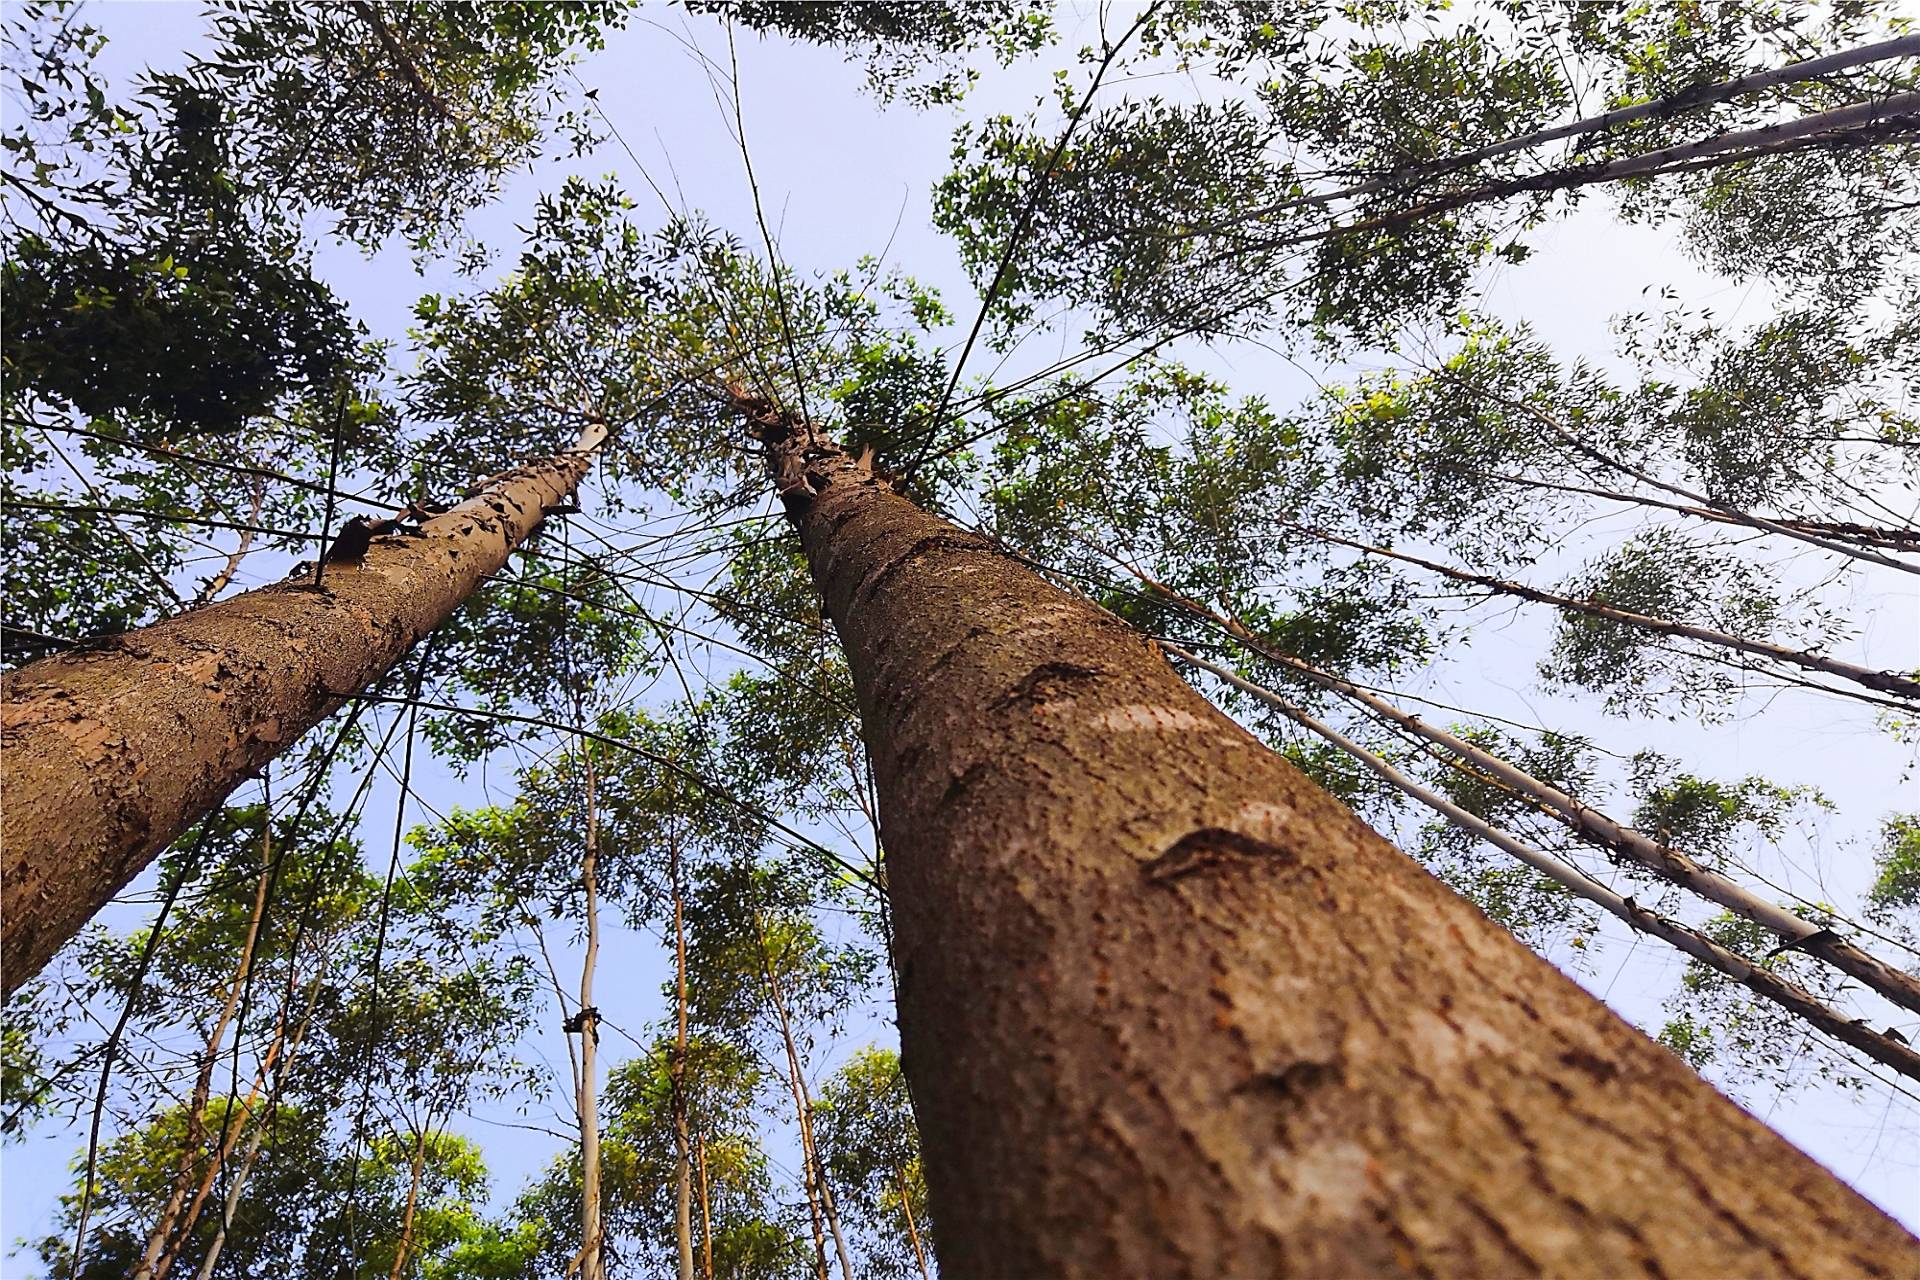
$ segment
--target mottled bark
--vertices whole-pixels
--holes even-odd
[[[1877,1276],[1914,1275],[1920,1250],[1908,1234],[1458,898],[1181,681],[1151,642],[981,538],[921,512],[850,458],[762,409],[756,426],[850,662],[877,781],[895,931],[903,1062],[913,1084],[943,1274],[957,1277],[1606,1276]]]
[[[309,572],[101,643],[42,659],[5,677],[0,708],[0,774],[5,774],[6,838],[0,852],[0,979],[8,996],[167,844],[266,762],[398,662],[418,640],[443,622],[578,485],[606,431],[596,423],[565,453],[495,476],[476,497],[421,525],[420,535],[377,538],[362,561],[329,564],[317,590]]]
[[[1712,968],[1822,1032],[1912,1079],[1920,1082],[1920,1054],[1900,1036],[1875,1031],[1863,1020],[1852,1019],[1803,988],[1720,943],[1698,929],[1648,909],[1594,879],[1571,862],[1531,846],[1459,806],[1394,767],[1380,756],[1311,716],[1301,708],[1229,670],[1169,643],[1165,651],[1256,697],[1369,768],[1389,784],[1477,838],[1503,850],[1573,894],[1602,908],[1631,928],[1669,943],[1705,966]]]

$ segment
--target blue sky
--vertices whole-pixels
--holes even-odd
[[[802,271],[830,272],[887,249],[889,261],[944,292],[964,331],[974,298],[952,245],[930,225],[930,187],[945,172],[958,113],[882,106],[863,88],[861,71],[829,51],[742,35],[739,48],[742,108],[756,175],[785,260]],[[1543,694],[1533,677],[1548,620],[1522,612],[1475,629],[1469,644],[1408,684],[1408,693],[1587,734],[1616,751],[1655,747],[1716,778],[1760,773],[1783,783],[1818,785],[1839,810],[1814,839],[1767,853],[1802,873],[1854,891],[1865,881],[1866,838],[1889,809],[1916,806],[1908,756],[1874,728],[1870,714],[1840,701],[1785,694],[1762,714],[1719,725],[1605,719],[1588,704]],[[726,41],[717,23],[651,5],[578,69],[634,154],[611,142],[583,163],[539,165],[473,219],[472,229],[510,262],[535,196],[569,173],[615,173],[640,204],[634,216],[646,227],[664,219],[645,178],[751,244],[759,240],[730,112],[689,44],[725,65]],[[1487,278],[1489,306],[1505,317],[1529,319],[1564,354],[1612,360],[1609,317],[1646,306],[1645,289],[1671,283],[1689,304],[1711,306],[1723,319],[1760,320],[1772,302],[1763,292],[1702,274],[1681,255],[1669,232],[1615,225],[1594,200],[1581,215],[1539,233],[1533,260]],[[1914,1225],[1920,1221],[1920,1122],[1911,1102],[1881,1090],[1861,1097],[1817,1088],[1789,1097],[1748,1097],[1757,1113],[1872,1198]],[[417,296],[464,287],[442,266],[419,274],[402,248],[370,256],[336,246],[321,253],[322,273],[375,335],[402,340]],[[140,65],[177,66],[201,38],[197,5],[155,2],[91,5],[88,16],[109,34],[108,77],[123,89]],[[8,1242],[45,1233],[77,1134],[39,1135],[5,1151],[0,1225]],[[600,990],[610,1024],[637,1035],[663,1012],[664,956],[654,938],[617,931],[606,940]],[[1920,609],[1911,586],[1868,572],[1847,602],[1864,635],[1848,655],[1882,666],[1914,666]],[[1677,954],[1622,941],[1579,978],[1636,1023],[1658,1027],[1660,1001],[1682,966]],[[1181,353],[1193,364],[1285,406],[1313,393],[1309,373],[1259,346]],[[501,1197],[510,1197],[556,1146],[499,1114],[459,1125],[484,1145]],[[464,780],[428,766],[413,816],[502,797],[510,778],[499,766]],[[988,73],[962,111],[1024,111],[1046,84],[1049,61]],[[368,803],[368,849],[384,851],[397,790],[383,779]],[[554,1027],[527,1048],[565,1072],[566,1052]],[[847,1042],[886,1037],[887,1009],[876,1003]],[[242,576],[247,585],[279,576],[285,565],[260,558]],[[1086,15],[1063,11],[1069,49]],[[5,1277],[33,1274],[26,1258],[0,1264]],[[1016,356],[1035,366],[1057,354],[1057,346]],[[628,1049],[616,1029],[604,1042],[610,1058]],[[1598,527],[1596,538],[1629,528],[1624,518]],[[556,955],[563,975],[577,961],[568,946]]]

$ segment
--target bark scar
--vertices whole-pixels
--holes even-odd
[[[1146,882],[1157,884],[1208,871],[1228,868],[1237,863],[1273,860],[1282,865],[1295,865],[1299,859],[1291,849],[1229,829],[1208,826],[1189,832],[1141,868]]]
[[[1071,662],[1051,661],[1037,665],[1018,681],[1012,689],[994,702],[994,707],[1005,707],[1024,701],[1044,703],[1062,695],[1076,682],[1097,678],[1103,674],[1100,670]]]
[[[1262,1092],[1276,1096],[1285,1103],[1296,1106],[1310,1094],[1328,1085],[1338,1085],[1344,1082],[1344,1065],[1338,1061],[1301,1060],[1288,1064],[1285,1068],[1258,1072],[1232,1089],[1236,1093]]]

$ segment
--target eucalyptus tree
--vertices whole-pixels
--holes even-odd
[[[1497,1207],[1466,1208],[1498,1182],[1518,1124],[1532,1161],[1559,1147],[1546,1130],[1567,1117],[1559,1102],[1526,1103],[1529,1082],[1588,1113],[1624,1107],[1619,1127],[1581,1128],[1579,1167],[1630,1180],[1695,1160],[1716,1171],[1731,1144],[1778,1171],[1764,1186],[1797,1186],[1766,1213],[1798,1212],[1815,1192],[1791,1152],[1696,1082],[1684,1085],[1690,1120],[1651,1149],[1634,1140],[1655,1094],[1675,1106],[1688,1073],[1439,886],[1178,680],[1153,646],[1110,615],[1047,583],[992,541],[922,512],[791,411],[744,402],[849,657],[878,784],[898,970],[903,1053],[928,1151],[929,1184],[947,1266],[1089,1275],[1099,1269],[1218,1272],[1390,1266],[1393,1232],[1377,1229],[1416,1202],[1436,1208],[1398,1221],[1419,1253],[1445,1252],[1467,1270],[1510,1265],[1517,1247],[1534,1265],[1587,1267],[1617,1247],[1708,1271],[1751,1248],[1751,1235],[1716,1243],[1669,1197],[1654,1208],[1635,1196],[1632,1244],[1586,1219],[1559,1237],[1580,1253],[1550,1264],[1552,1196],[1488,1236]],[[1277,1004],[1262,995],[1308,972],[1316,991],[1400,992],[1390,1032],[1371,1001]],[[1412,1120],[1388,1120],[1417,1077],[1424,1097],[1447,1096],[1446,1140],[1429,1150]],[[1887,1270],[1911,1244],[1867,1213],[1851,1267]],[[1275,1179],[1252,1133],[1276,1127],[1293,1166],[1313,1159],[1313,1179]],[[1151,1167],[1165,1195],[1148,1206],[1121,1188],[1133,1161]],[[1407,1010],[1436,1009],[1431,1043],[1406,1031]],[[1017,1081],[1018,1106],[982,1105],[991,1082]],[[1476,1080],[1487,1053],[1500,1056],[1499,1102]],[[1373,1192],[1360,1168],[1392,1168],[1393,1194]],[[1323,1195],[1332,1184],[1352,1197],[1329,1219]],[[1681,1145],[1711,1129],[1716,1138],[1690,1157]],[[1467,1126],[1485,1123],[1486,1140],[1461,1142]],[[1179,1045],[1177,1069],[1156,1051]]]
[[[714,863],[698,872],[688,904],[687,964],[693,1023],[739,1049],[756,1053],[764,1066],[786,1086],[798,1138],[802,1181],[812,1222],[816,1266],[827,1272],[829,1247],[843,1277],[855,1274],[836,1192],[815,1136],[815,1103],[809,1077],[811,1055],[821,1036],[834,1034],[854,1000],[871,980],[874,958],[857,944],[838,944],[826,936],[811,911],[818,896],[835,888],[798,863]]]
[[[862,1250],[865,1276],[931,1276],[932,1244],[919,1142],[906,1082],[896,1053],[869,1047],[850,1058],[822,1088],[816,1123],[823,1162],[843,1194],[843,1202]]]
[[[1049,6],[1034,0],[980,0],[962,5],[905,4],[871,0],[836,3],[796,3],[762,0],[686,0],[689,11],[716,13],[749,29],[842,49],[850,60],[864,61],[870,87],[884,100],[898,95],[917,106],[954,103],[979,79],[979,69],[967,64],[967,57],[986,45],[1003,65],[1045,46],[1054,36]]]
[[[95,1114],[62,1224],[66,1235],[41,1249],[46,1258],[103,1258],[131,1275],[210,1274],[230,1247],[242,1269],[285,1266],[302,1257],[323,1268],[329,1252],[361,1262],[385,1252],[394,1269],[444,1244],[446,1161],[468,1161],[459,1185],[472,1189],[474,1156],[444,1132],[447,1121],[485,1091],[519,1089],[522,1072],[505,1052],[523,1028],[528,991],[524,959],[502,959],[478,938],[467,938],[454,956],[428,925],[457,904],[414,890],[388,902],[337,817],[303,804],[266,830],[264,805],[226,811],[182,854],[173,896],[187,895],[194,909],[162,936],[159,922],[124,939],[96,931],[79,950],[94,980],[64,983],[66,1001],[125,1011],[105,1047],[80,1039],[70,1059],[48,1052],[39,1102]],[[114,1110],[155,1117],[154,1124],[97,1150],[98,1114],[109,1101]],[[58,1007],[26,1007],[39,1032],[63,1039]],[[310,1174],[310,1197],[291,1211],[284,1203]],[[278,918],[262,918],[269,884],[281,907]],[[261,1222],[291,1213],[300,1221],[275,1225],[263,1240]],[[264,1248],[279,1262],[256,1260]]]
[[[221,1241],[222,1274],[256,1277],[318,1273],[340,1227],[336,1204],[352,1185],[361,1201],[362,1222],[355,1262],[343,1274],[368,1278],[389,1276],[412,1219],[412,1252],[434,1256],[454,1254],[482,1229],[469,1205],[485,1193],[485,1168],[471,1143],[443,1135],[429,1145],[418,1174],[411,1172],[407,1144],[386,1141],[354,1162],[333,1146],[325,1114],[289,1104],[278,1108],[260,1152],[243,1209],[223,1225],[218,1217],[201,1218],[185,1251],[196,1260]],[[137,1227],[144,1206],[165,1188],[170,1154],[178,1144],[184,1121],[177,1113],[161,1113],[147,1125],[118,1138],[105,1155],[100,1210],[105,1227],[91,1236],[76,1260],[69,1235],[57,1234],[36,1244],[50,1275],[126,1276],[137,1266],[143,1237]],[[67,1221],[75,1214],[79,1194],[64,1200]],[[213,1118],[221,1120],[228,1103],[222,1099]]]
[[[301,214],[331,207],[341,233],[373,243],[398,229],[429,241],[531,154],[568,50],[620,16],[618,6],[508,6],[471,25],[469,8],[361,5],[235,9],[220,23],[216,54],[181,73],[148,76],[131,106],[114,103],[92,69],[99,33],[60,8],[24,10],[8,27],[30,109],[8,136],[8,464],[16,482],[63,466],[88,502],[9,501],[7,517],[21,549],[42,548],[52,570],[22,612],[28,640],[55,649],[189,604],[172,582],[185,561],[178,530],[225,527],[242,539],[195,602],[217,595],[256,536],[338,560],[332,586],[315,570],[310,598],[281,595],[276,605],[314,605],[340,623],[340,591],[362,567],[369,534],[412,529],[428,507],[351,522],[330,542],[335,495],[343,469],[397,470],[389,418],[350,387],[367,370],[345,311],[311,276]],[[274,753],[338,705],[326,691],[357,692],[465,599],[573,484],[601,433],[588,431],[527,489],[485,499],[522,508],[503,518],[484,504],[440,527],[480,542],[412,560],[402,598],[429,599],[424,572],[442,588],[419,625],[378,638],[330,632],[325,648],[366,654],[366,671],[295,676],[303,709],[271,712],[222,740]],[[10,902],[6,963],[9,992],[146,861],[254,766],[235,759],[208,775],[145,788],[103,828],[53,826],[9,842],[11,883],[40,885],[39,872],[10,855],[62,862],[63,839],[80,840],[96,881],[71,898],[55,887],[43,936],[23,898]],[[89,770],[86,747],[65,756],[66,779],[16,768],[12,785],[45,784],[51,797]],[[137,751],[138,731],[97,702],[91,711],[113,751]],[[347,92],[328,122],[299,115],[309,90],[324,82]],[[246,626],[228,612],[184,622],[237,645]],[[263,463],[289,453],[326,477],[320,485]],[[26,711],[7,738],[13,748],[36,732]],[[78,463],[56,436],[79,433],[86,454]],[[377,631],[397,622],[376,604]],[[37,748],[14,759],[51,762]]]
[[[824,814],[851,801],[875,822],[902,1028],[944,1258],[958,1271],[1182,1274],[1286,1271],[1631,1269],[1897,1273],[1912,1242],[1401,856],[1177,677],[1163,654],[1220,674],[1219,700],[1274,737],[1263,707],[1364,707],[1440,780],[1481,770],[1507,786],[1450,802],[1449,816],[1558,825],[1609,859],[1748,913],[1682,935],[1724,964],[1832,982],[1813,960],[1902,989],[1901,975],[1846,936],[1847,920],[1784,912],[1714,862],[1714,827],[1676,823],[1678,794],[1644,797],[1656,839],[1587,804],[1579,750],[1439,732],[1365,687],[1415,669],[1463,630],[1430,607],[1421,573],[1581,602],[1514,577],[1558,510],[1494,499],[1472,505],[1482,539],[1409,559],[1353,499],[1352,402],[1285,415],[1153,362],[1122,392],[1045,377],[954,401],[962,375],[910,336],[931,314],[923,290],[866,272],[811,282],[688,220],[649,240],[615,189],[575,183],[540,212],[522,269],[497,288],[424,304],[415,406],[445,425],[433,452],[510,459],[566,416],[625,428],[602,457],[615,511],[682,510],[725,521],[775,497],[800,544],[767,550],[777,525],[708,545],[745,568],[702,600],[774,652],[728,691],[735,737],[717,757]],[[1866,195],[1900,191],[1906,71],[1880,56],[1753,80],[1752,9],[1729,5],[1722,28],[1656,5],[1654,14],[1506,16],[1514,32],[1438,19],[1404,52],[1374,30],[1269,21],[1249,9],[1153,8],[1095,52],[1098,81],[1133,46],[1236,82],[1353,184],[1309,194],[1270,162],[1251,104],[1193,110],[1148,102],[1096,119],[1068,100],[1080,145],[992,125],[985,160],[945,192],[990,305],[1023,323],[1054,298],[1106,308],[1098,341],[1240,327],[1299,280],[1320,333],[1388,332],[1410,346],[1407,316],[1455,309],[1468,268],[1497,246],[1485,219],[1602,181],[1718,175],[1685,201],[1758,209],[1784,163],[1809,166],[1793,207],[1900,226]],[[713,863],[692,898],[689,1005],[735,1047],[779,1048],[800,1137],[816,1272],[854,1270],[806,1076],[805,1014],[829,1023],[860,965],[823,943],[812,883],[744,858]],[[1631,413],[1681,428],[1641,452],[1591,440],[1550,395],[1464,418],[1464,453],[1511,438],[1546,462],[1609,459],[1677,487],[1692,446],[1733,477],[1771,466],[1766,450],[1739,451],[1743,415],[1713,392],[1631,401]],[[1592,166],[1510,170],[1551,140],[1529,131],[1566,105],[1536,55],[1563,35],[1610,87],[1655,94],[1650,110],[1569,131],[1597,148]],[[1839,513],[1803,506],[1759,516],[1737,484],[1660,497],[1768,534],[1834,540]],[[1898,260],[1824,253],[1813,228],[1783,281],[1865,297],[1897,287]],[[868,760],[822,788],[806,777],[857,714]],[[1700,630],[1814,657],[1818,641],[1737,636],[1787,613],[1757,607]],[[1594,663],[1572,678],[1659,699],[1729,692],[1632,680]],[[1129,129],[1140,120],[1232,168],[1196,173]],[[1706,246],[1726,264],[1765,256],[1758,215]],[[1296,747],[1296,758],[1366,804],[1353,750],[1345,761]],[[1772,134],[1742,104],[1751,89],[1800,112]],[[1735,408],[1798,379],[1787,362],[1731,397]],[[1148,235],[1120,245],[1101,222],[1145,207]],[[1662,19],[1651,85],[1626,51]],[[988,534],[943,517],[978,496],[989,500]],[[1904,532],[1884,527],[1835,544],[1880,554]],[[962,443],[1003,438],[977,477]],[[1766,923],[1788,950],[1762,958],[1750,923]],[[510,1254],[526,1237],[518,1225],[480,1243]],[[1166,414],[1190,420],[1181,444],[1160,440]],[[1758,789],[1735,798],[1744,816],[1769,812]],[[1849,25],[1816,35],[1828,44],[1875,34]],[[1321,259],[1298,278],[1294,249],[1315,244]],[[1705,121],[1743,125],[1708,147]],[[1463,523],[1429,501],[1417,521]],[[1483,130],[1446,143],[1446,118]],[[816,662],[829,623],[843,652]],[[1379,422],[1407,419],[1385,391]],[[762,708],[775,741],[750,741]],[[1484,83],[1486,111],[1458,109]]]
[[[457,234],[462,215],[493,198],[506,175],[540,155],[546,128],[557,127],[579,155],[595,142],[583,89],[566,76],[581,52],[602,48],[607,32],[625,23],[631,0],[568,4],[501,3],[477,10],[469,4],[361,0],[347,4],[220,4],[213,13],[213,48],[184,74],[187,80],[217,92],[244,130],[245,168],[290,213],[329,211],[338,236],[372,246],[398,233],[421,252],[443,248]]]
[[[611,1271],[667,1274],[675,1269],[680,1253],[676,1186],[681,1104],[698,1139],[697,1196],[692,1232],[697,1274],[724,1280],[769,1280],[813,1274],[804,1224],[782,1200],[771,1160],[755,1121],[766,1086],[765,1073],[750,1055],[722,1041],[698,1037],[684,1053],[673,1035],[662,1035],[647,1054],[616,1066],[610,1076],[606,1097],[604,1200]],[[577,1149],[562,1156],[516,1201],[502,1235],[527,1242],[523,1259],[512,1275],[563,1276],[581,1248],[578,1220],[580,1165]]]
[[[1134,68],[1178,67],[1196,92],[1102,101],[1066,90],[1064,128],[1002,115],[959,131],[956,172],[941,185],[939,223],[959,237],[968,266],[1006,326],[1024,325],[1053,297],[1092,308],[1107,340],[1155,342],[1172,333],[1248,334],[1280,316],[1331,338],[1387,339],[1408,322],[1449,315],[1483,263],[1526,259],[1528,230],[1576,204],[1588,186],[1626,184],[1620,211],[1636,220],[1684,219],[1687,243],[1707,261],[1802,292],[1858,299],[1876,293],[1913,249],[1911,170],[1916,46],[1892,4],[1783,15],[1773,5],[1733,3],[1695,14],[1668,6],[1451,9],[1417,2],[1373,6],[1150,6],[1128,48],[1089,48],[1081,56]],[[1593,98],[1619,107],[1547,127]],[[1811,204],[1828,214],[1815,222],[1785,214]]]

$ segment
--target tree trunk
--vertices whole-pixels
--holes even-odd
[[[418,1133],[410,1161],[410,1178],[403,1216],[401,1237],[396,1248],[396,1255],[389,1274],[389,1280],[401,1280],[407,1258],[411,1250],[418,1203],[418,1195],[423,1176],[428,1129],[424,1124]]]
[[[766,933],[756,911],[755,920],[763,969],[772,1006],[776,1014],[788,1065],[789,1086],[795,1105],[804,1168],[810,1172],[811,1185],[817,1192],[820,1214],[831,1234],[844,1280],[854,1280],[855,1275],[840,1224],[827,1173],[818,1153],[812,1122],[812,1104],[795,1038]],[[820,1263],[824,1272],[824,1255]]]
[[[675,1221],[679,1280],[694,1280],[694,1259],[691,1224],[692,1178],[686,1081],[686,1061],[688,1050],[688,993],[684,917],[684,897],[681,885],[679,840],[674,836],[669,847],[670,875],[673,898],[677,1027],[671,1078],[676,1173],[675,1184]]]
[[[194,1183],[194,1169],[200,1158],[206,1137],[204,1119],[211,1092],[211,1084],[227,1028],[249,977],[271,881],[271,803],[263,801],[261,857],[262,866],[240,956],[206,1043],[191,1099],[184,1137],[170,1194],[147,1240],[141,1259],[130,1273],[131,1280],[142,1280],[154,1274]]]
[[[701,1217],[702,1273],[706,1280],[714,1280],[712,1226],[704,1132],[696,1138],[696,1159]]]
[[[376,537],[363,558],[330,562],[317,589],[305,573],[101,643],[41,659],[0,681],[0,763],[7,791],[7,838],[0,852],[0,982],[9,996],[167,844],[300,735],[389,670],[416,642],[446,619],[579,484],[607,430],[596,422],[567,452],[493,477],[477,496],[420,525],[421,536]]]
[[[896,1181],[901,1199],[902,1211],[910,1242],[922,1280],[932,1280],[928,1263],[911,1205],[911,1190],[904,1171],[896,1169]]]
[[[1150,641],[981,538],[922,512],[810,429],[746,403],[849,659],[877,781],[898,956],[903,1061],[913,1084],[942,1269],[953,1276],[1172,1277],[1599,1275],[1896,1277],[1920,1269],[1920,1249],[1909,1235],[1447,889],[1180,680]]]
[[[601,1181],[596,1066],[598,1012],[592,1001],[599,940],[597,885],[597,805],[595,772],[589,749],[582,751],[586,769],[587,834],[583,871],[586,929],[586,944],[581,976],[578,1024],[581,1037],[581,1068],[577,1098],[581,1138],[582,1180],[582,1250],[579,1269],[580,1280],[605,1280],[601,1202]]]

